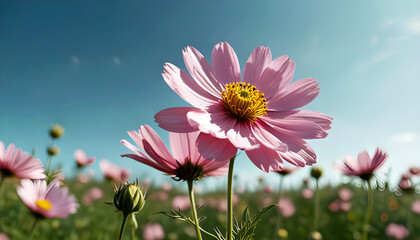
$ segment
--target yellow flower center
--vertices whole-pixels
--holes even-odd
[[[226,90],[222,91],[223,103],[224,107],[229,113],[229,115],[237,119],[237,120],[253,122],[257,117],[263,116],[267,113],[267,109],[266,100],[263,93],[259,93],[255,86],[246,83],[240,82],[234,83],[226,84]]]
[[[37,200],[36,203],[37,206],[44,210],[50,210],[52,206],[50,202],[47,200]]]

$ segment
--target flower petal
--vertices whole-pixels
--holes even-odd
[[[275,59],[268,64],[263,71],[260,78],[255,84],[255,85],[260,92],[264,93],[264,97],[268,100],[279,92],[288,85],[291,81],[293,77],[295,67],[295,63],[290,60],[289,56],[285,55]]]
[[[236,122],[235,126],[231,129],[228,131],[226,135],[232,144],[236,147],[243,150],[251,150],[257,148],[259,145],[258,141],[255,139],[254,134],[251,132],[250,123]]]
[[[306,79],[302,79],[294,82],[289,85],[270,99],[267,103],[267,106],[269,110],[285,111],[290,110],[296,109],[306,105],[312,101],[319,94],[319,90],[318,85],[319,85],[315,79],[308,78]]]
[[[234,128],[236,121],[237,120],[227,115],[225,111],[219,106],[215,106],[211,111],[213,112],[199,111],[192,111],[187,114],[188,119],[191,124],[198,127],[200,131],[209,134],[218,138],[227,138],[226,134],[230,129]],[[216,108],[220,108],[217,111]]]
[[[229,83],[236,82],[241,82],[241,75],[239,62],[235,52],[231,46],[227,42],[217,43],[213,49],[212,54],[212,62],[214,74],[219,82],[223,86]]]
[[[221,161],[225,161],[232,158],[237,153],[237,148],[227,139],[221,139],[214,137],[209,134],[204,133],[200,133],[197,139],[197,146],[199,151],[203,156],[205,158],[211,160]]]
[[[198,125],[192,125],[188,119],[187,114],[190,112],[204,112],[204,111],[196,108],[188,107],[177,107],[165,109],[159,112],[155,116],[155,120],[158,124],[158,126],[168,131],[173,132],[183,133],[188,132],[193,132],[198,130]]]
[[[143,142],[144,149],[150,157],[151,157],[156,160],[156,159],[153,155],[153,153],[149,151],[152,150],[158,155],[166,162],[169,164],[174,164],[175,160],[174,161],[173,157],[160,137],[150,126],[146,125],[141,125],[139,131],[143,139],[144,137]],[[150,150],[148,145],[150,145]]]
[[[371,159],[367,151],[363,151],[358,154],[358,164],[360,168],[360,171],[364,172],[366,171],[370,172],[371,160]]]
[[[250,160],[259,168],[263,171],[268,173],[270,171],[278,171],[282,169],[283,167],[283,162],[281,158],[277,152],[263,145],[260,145],[260,147],[256,149],[248,151],[246,151],[246,153]]]
[[[377,148],[374,155],[372,159],[371,166],[371,167],[374,171],[381,167],[385,162],[386,158],[387,160],[388,155],[384,150]]]
[[[183,99],[187,102],[196,107],[200,108],[204,108],[213,104],[217,103],[217,98],[212,95],[204,88],[203,88],[194,80],[183,71],[174,65],[167,62],[164,67],[164,72],[162,75],[167,84]]]
[[[189,46],[183,50],[184,61],[187,68],[191,76],[196,80],[198,85],[199,85],[204,89],[215,97],[219,98],[221,94],[220,94],[224,86],[219,82],[215,78],[212,67],[200,52],[193,47]]]
[[[243,71],[243,82],[248,83],[249,83],[255,86],[263,72],[266,67],[271,63],[272,59],[271,53],[270,49],[262,46],[260,46],[253,51],[249,57]]]
[[[179,163],[183,164],[186,158],[189,158],[194,164],[199,159],[201,155],[199,153],[197,149],[196,142],[198,136],[200,132],[196,131],[197,132],[185,133],[176,133],[170,132],[169,135],[171,149],[174,157]]]

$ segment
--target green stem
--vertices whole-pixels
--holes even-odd
[[[189,196],[191,205],[191,209],[193,216],[194,223],[196,231],[197,238],[198,240],[202,240],[202,238],[200,230],[199,223],[197,215],[197,211],[196,209],[194,196],[193,185],[193,180],[189,180],[188,182]]]
[[[277,240],[278,238],[278,230],[281,225],[281,214],[278,214],[277,217],[276,226],[274,230],[274,238],[272,239]],[[282,175],[280,175],[280,178],[278,190],[279,200],[282,197],[283,193],[283,186],[284,176]]]
[[[368,189],[368,206],[365,218],[364,226],[363,227],[362,240],[367,240],[368,238],[368,232],[370,219],[373,209],[373,191],[369,180],[367,181]]]
[[[29,240],[31,240],[33,236],[35,231],[34,231],[38,223],[39,219],[40,218],[35,217],[35,220],[31,228],[30,233]]]
[[[136,214],[132,213],[131,229],[132,240],[136,240],[136,236],[135,234],[137,227],[137,222],[136,224],[135,220],[136,222],[135,215]]]
[[[120,232],[119,239],[120,240],[122,240],[123,239],[124,229],[127,217],[128,216],[124,214],[123,220]]]
[[[228,213],[227,218],[227,240],[233,240],[233,217],[232,198],[232,191],[233,179],[233,175],[234,163],[236,156],[235,156],[231,158],[229,164],[228,176],[227,195]]]
[[[45,173],[47,176],[48,177],[49,175],[51,162],[52,160],[52,155],[48,154],[48,157],[46,167]]]
[[[313,232],[319,231],[318,230],[318,226],[319,212],[319,180],[317,177],[316,182],[315,196],[314,203],[314,215]]]

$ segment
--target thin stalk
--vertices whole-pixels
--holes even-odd
[[[367,191],[368,195],[368,206],[366,214],[364,223],[362,236],[362,240],[367,240],[368,238],[368,232],[370,219],[373,209],[373,191],[369,179],[367,182],[366,180],[368,187]]]
[[[319,211],[319,180],[317,177],[316,182],[315,196],[314,203],[314,219],[313,228],[313,232],[317,232],[318,230]]]
[[[272,239],[277,240],[278,238],[278,230],[281,225],[281,214],[278,214],[277,217],[276,226],[274,230],[274,238]],[[282,197],[283,193],[283,186],[284,176],[282,175],[280,175],[280,179],[278,188],[278,192],[279,200]]]
[[[231,158],[229,164],[228,176],[227,195],[227,202],[228,206],[227,207],[228,211],[227,218],[227,240],[233,240],[233,216],[232,197],[233,175],[234,163],[236,156],[235,156]]]
[[[123,239],[124,229],[127,217],[128,216],[124,214],[123,220],[120,232],[119,239],[120,240],[122,240]]]
[[[197,238],[198,240],[202,240],[202,238],[199,225],[195,203],[193,187],[193,180],[189,180],[188,182],[189,196],[191,205],[191,209],[193,217],[194,223],[195,223],[195,227]]]
[[[48,154],[48,157],[46,167],[45,173],[47,176],[48,177],[49,175],[51,162],[52,160],[52,155]]]
[[[131,228],[131,232],[132,240],[136,240],[136,236],[135,234],[137,227],[137,222],[136,224],[135,220],[136,222],[135,215],[134,213],[130,214],[132,215]]]
[[[30,233],[29,240],[31,240],[33,236],[35,231],[34,231],[38,223],[39,219],[40,218],[35,217],[35,220],[31,228]]]

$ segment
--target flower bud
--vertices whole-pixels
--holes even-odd
[[[322,240],[322,236],[320,232],[316,231],[315,231],[311,233],[310,239],[313,240]]]
[[[63,135],[64,131],[64,127],[58,124],[56,124],[52,127],[51,127],[49,132],[51,137],[54,139],[60,138]]]
[[[288,236],[288,233],[286,229],[280,228],[277,233],[278,233],[279,238],[282,240],[287,240]]]
[[[136,213],[140,211],[143,207],[145,203],[144,195],[143,194],[141,189],[139,188],[138,181],[136,181],[136,182],[124,184],[117,189],[115,190],[114,203],[115,207],[119,210],[123,212],[123,214],[127,216],[128,215],[132,213]]]
[[[52,146],[54,147],[48,147],[47,151],[48,155],[55,156],[53,155],[58,155],[60,151],[60,148],[56,146]]]
[[[313,167],[311,170],[311,176],[316,179],[318,179],[322,176],[323,172],[323,169],[319,167]]]

